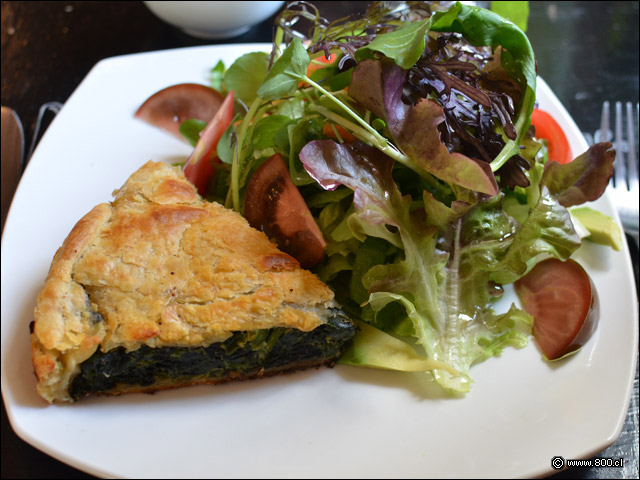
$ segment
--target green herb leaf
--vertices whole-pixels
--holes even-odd
[[[353,72],[354,68],[349,69],[335,75],[335,76],[328,78],[327,83],[328,86],[331,91],[337,91],[345,89],[346,87],[350,85]]]
[[[494,50],[500,45],[507,51],[502,53],[502,64],[512,78],[524,83],[535,92],[536,78],[534,53],[527,37],[516,25],[491,11],[477,7],[465,5],[458,2],[455,6],[445,12],[438,12],[432,18],[431,30],[441,32],[456,32],[461,34],[471,43],[475,46],[490,46]]]
[[[307,143],[313,140],[321,138],[324,121],[318,117],[313,117],[302,120],[296,124],[290,124],[288,128],[290,148],[289,157],[289,168],[293,182],[298,186],[314,183],[314,181],[304,168],[301,162],[298,154]]]
[[[298,82],[305,77],[308,66],[310,62],[310,58],[306,49],[298,38],[295,38],[274,64],[264,80],[264,82],[257,91],[257,95],[262,99],[266,101],[272,101],[295,93],[298,88]]]
[[[527,31],[529,12],[529,1],[491,1],[490,10],[509,20],[518,26],[523,32]]]
[[[288,117],[293,120],[301,119],[306,113],[307,103],[301,94],[300,94],[277,103],[272,110],[272,114],[281,115]]]
[[[221,59],[216,65],[210,72],[210,84],[213,89],[223,94],[226,94],[226,90],[224,87],[224,83],[225,65]]]
[[[253,133],[252,139],[254,152],[258,152],[270,149],[279,149],[285,145],[279,145],[277,141],[282,139],[282,133],[284,130],[284,139],[288,141],[287,126],[293,122],[290,118],[282,115],[270,115],[259,120]],[[280,152],[288,155],[288,150]]]
[[[356,59],[360,61],[371,56],[371,51],[377,51],[394,60],[397,65],[404,69],[408,69],[416,63],[422,54],[425,48],[425,38],[430,22],[429,18],[418,22],[405,24],[399,28],[391,32],[378,35],[368,45],[357,50],[356,55]]]
[[[258,89],[262,83],[267,73],[269,59],[267,54],[263,52],[252,52],[240,57],[231,65],[226,73],[224,80],[227,88],[234,91],[235,96],[248,105],[256,98]]]
[[[323,207],[329,204],[338,202],[347,197],[351,196],[353,192],[347,188],[339,188],[332,191],[322,191],[311,196],[306,199],[306,203],[310,208],[319,207]]]
[[[217,153],[218,157],[222,162],[227,164],[231,164],[232,162],[234,151],[236,145],[235,136],[235,128],[234,123],[237,118],[237,115],[227,129],[226,129],[218,143],[217,148]]]
[[[373,237],[367,237],[358,250],[356,254],[350,285],[350,295],[352,299],[359,303],[367,301],[369,297],[369,291],[364,286],[362,282],[363,276],[373,267],[384,263],[386,258],[386,253],[390,245],[384,239]]]
[[[179,131],[182,136],[194,147],[198,141],[200,137],[200,132],[206,127],[207,123],[196,119],[189,119],[184,121],[180,124]]]

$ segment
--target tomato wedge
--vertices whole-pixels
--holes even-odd
[[[303,268],[311,268],[316,265],[322,260],[326,243],[302,196],[293,181],[281,155],[275,154],[262,164],[256,171],[247,185],[245,200],[245,216],[251,226],[265,232],[268,237],[275,240],[280,249],[297,259]]]
[[[312,74],[318,70],[325,68],[335,62],[337,55],[332,53],[330,56],[329,60],[327,60],[324,54],[314,59],[309,63],[306,74],[307,77],[311,78]],[[305,82],[300,81],[298,85],[300,88],[304,87],[309,85]]]
[[[571,162],[574,158],[571,151],[568,141],[561,127],[550,114],[545,111],[538,109],[534,109],[532,116],[532,125],[534,125],[536,130],[536,138],[548,140],[548,150],[549,160],[563,164]]]
[[[341,126],[336,124],[335,126],[338,133],[344,142],[351,142],[356,140],[356,137],[350,132]],[[322,132],[325,136],[333,139],[337,139],[337,136],[328,121],[324,126]]]
[[[526,275],[515,283],[515,289],[525,310],[534,317],[533,330],[535,340],[547,359],[552,360],[558,359],[576,351],[590,339],[599,324],[599,301],[595,287],[586,271],[574,260],[563,261],[553,258],[540,262]]]
[[[180,124],[184,121],[190,119],[197,119],[204,122],[209,122],[217,112],[223,102],[224,98],[219,92],[203,85],[191,83],[184,83],[165,88],[157,92],[150,97],[139,107],[134,116],[154,126],[162,129],[184,140],[179,131]]]
[[[331,53],[328,61],[324,54],[318,57],[313,59],[310,63],[307,70],[307,76],[310,77],[314,72],[318,70],[334,63],[337,57],[336,53]],[[315,62],[321,62],[319,64]]]
[[[215,174],[215,163],[219,163],[217,156],[217,146],[220,139],[225,131],[231,123],[233,118],[233,106],[234,94],[231,90],[214,116],[200,134],[200,138],[197,143],[189,159],[186,163],[183,170],[186,178],[195,185],[200,195],[206,194],[208,184]]]

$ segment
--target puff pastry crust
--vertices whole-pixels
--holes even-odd
[[[156,162],[148,162],[133,174],[121,188],[115,191],[113,203],[97,205],[77,223],[55,255],[47,278],[37,300],[31,337],[33,360],[40,395],[49,401],[73,401],[67,390],[81,364],[99,349],[104,352],[120,347],[132,352],[142,345],[152,347],[197,347],[223,341],[237,331],[249,331],[275,327],[287,327],[309,332],[326,321],[328,310],[334,307],[333,292],[312,273],[301,268],[295,259],[277,249],[263,233],[250,227],[242,216],[217,204],[203,200],[178,168]]]

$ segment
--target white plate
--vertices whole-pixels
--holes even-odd
[[[153,92],[179,82],[207,83],[209,69],[221,58],[227,65],[244,52],[269,49],[264,45],[233,45],[183,49],[116,57],[99,62],[76,90],[45,134],[23,177],[7,219],[2,244],[2,392],[11,425],[21,438],[57,459],[95,475],[109,477],[271,477],[275,478],[422,477],[530,477],[552,473],[550,459],[557,454],[569,459],[593,456],[614,442],[621,431],[630,397],[637,349],[637,307],[629,254],[588,243],[575,255],[592,276],[601,298],[601,323],[595,335],[578,354],[553,366],[544,363],[534,343],[521,350],[507,349],[502,356],[472,367],[473,388],[463,400],[446,398],[421,375],[373,371],[344,366],[255,381],[213,387],[203,386],[145,395],[87,399],[73,405],[48,405],[37,395],[30,360],[29,327],[36,298],[54,254],[77,220],[97,203],[110,200],[112,191],[149,159],[171,162],[187,157],[190,147],[132,117],[137,107]],[[538,102],[558,119],[569,136],[574,153],[588,148],[575,124],[545,83],[539,82]],[[599,210],[618,218],[607,196],[596,202]]]

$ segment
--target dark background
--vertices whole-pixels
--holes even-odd
[[[1,2],[1,91],[2,105],[15,109],[24,125],[27,148],[31,140],[40,105],[52,101],[65,102],[93,66],[101,59],[124,54],[220,43],[271,42],[273,17],[242,36],[222,42],[204,41],[189,36],[159,20],[140,2],[57,2]],[[638,102],[639,73],[638,2],[611,2],[530,2],[529,36],[538,60],[539,73],[548,83],[583,132],[592,133],[599,127],[601,106],[604,100]],[[17,437],[8,423],[3,403],[2,410],[2,478],[92,478],[86,474],[65,465],[40,452]],[[638,380],[636,376],[634,394],[626,424],[618,442],[596,456],[624,457],[625,469],[597,469],[577,468],[556,474],[556,478],[638,478]],[[351,12],[362,12],[367,2],[316,2],[322,15],[331,20],[342,17]],[[632,253],[637,281],[638,254],[636,245],[631,245]]]

